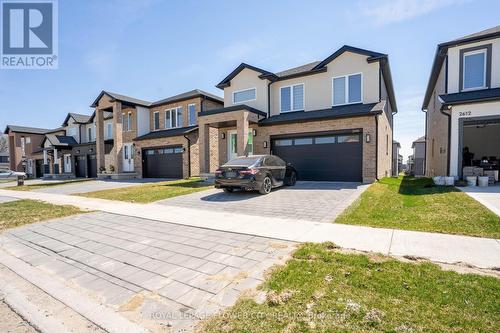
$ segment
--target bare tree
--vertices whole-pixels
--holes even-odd
[[[8,152],[8,136],[0,134],[0,152]]]

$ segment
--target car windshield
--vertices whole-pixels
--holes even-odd
[[[239,157],[241,158],[236,158],[231,160],[225,164],[223,165],[226,166],[246,166],[246,167],[254,165],[255,163],[259,161],[261,157]]]

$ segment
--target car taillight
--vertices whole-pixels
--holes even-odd
[[[259,171],[256,169],[243,169],[245,170],[240,170],[239,173],[241,175],[254,175]]]
[[[222,170],[218,169],[215,171],[215,175],[221,175],[222,174]]]

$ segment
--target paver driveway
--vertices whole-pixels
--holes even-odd
[[[44,193],[67,194],[85,193],[103,190],[115,189],[138,185],[142,184],[149,183],[164,181],[170,179],[157,179],[148,178],[144,179],[118,180],[92,180],[80,182],[76,182],[73,184],[63,184],[59,186],[56,185],[49,187],[33,190],[35,191]]]
[[[247,192],[239,191],[232,193],[226,193],[219,189],[208,190],[156,202],[166,205],[209,210],[233,212],[243,214],[262,216],[278,217],[329,223],[358,197],[368,185],[363,185],[359,183],[335,182],[299,182],[293,187],[284,187],[273,190],[269,195],[261,195],[256,192]]]
[[[295,243],[254,236],[196,228],[137,218],[97,212],[68,217],[12,229],[0,235],[0,248],[22,260],[59,279],[88,295],[99,300],[153,331],[159,331],[167,318],[176,329],[189,328],[197,321],[192,316],[202,316],[225,306],[231,306],[244,289],[253,288],[262,282],[264,271],[274,264],[285,259],[295,246]]]

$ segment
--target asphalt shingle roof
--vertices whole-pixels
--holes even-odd
[[[152,105],[156,105],[163,104],[176,101],[181,100],[192,98],[202,95],[209,97],[218,101],[223,102],[223,98],[219,96],[209,93],[199,89],[195,89],[190,91],[176,95],[151,103]]]
[[[310,71],[322,61],[315,61],[310,63],[296,67],[292,68],[282,71],[276,73],[275,75],[279,77],[283,77],[302,73]]]
[[[142,136],[135,138],[134,141],[138,141],[142,140],[153,139],[168,137],[179,136],[189,133],[198,129],[197,125],[193,126],[191,126],[178,128],[153,131]]]
[[[52,130],[49,129],[41,128],[30,127],[13,125],[7,125],[5,130],[4,133],[7,133],[10,129],[10,131],[27,133],[40,134],[44,134]]]
[[[492,100],[496,100],[500,99],[500,88],[495,88],[491,89],[487,89],[470,91],[450,94],[439,95],[439,98],[447,105],[462,104],[470,102],[474,102]]]

